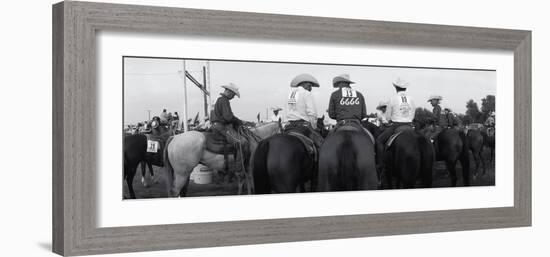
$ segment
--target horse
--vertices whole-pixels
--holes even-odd
[[[378,176],[376,171],[374,138],[372,138],[364,131],[362,126],[358,124],[356,126],[344,125],[335,129],[328,135],[319,151],[318,191],[340,191],[363,190],[373,190],[378,188]]]
[[[145,180],[146,174],[146,167],[149,167],[150,176],[155,184],[157,180],[152,167],[152,165],[163,167],[162,158],[162,153],[155,153],[147,152],[147,145],[148,137],[143,134],[125,134],[123,146],[124,164],[124,178],[128,186],[130,195],[131,198],[135,199],[135,194],[132,183],[136,172],[137,166],[140,165],[142,175],[141,182],[145,188],[149,186]],[[159,141],[165,141],[170,136],[174,134],[172,130],[162,126],[158,126],[158,127],[151,129],[151,138],[156,139]],[[158,117],[154,117],[153,120],[158,119]]]
[[[313,156],[309,153],[304,144],[298,137],[288,134],[277,134],[261,141],[258,146],[254,154],[253,160],[253,170],[254,194],[285,193],[295,193],[298,187],[301,192],[305,192],[305,183],[311,180],[311,191],[315,191],[315,187],[317,174],[317,164]]]
[[[136,172],[137,166],[145,160],[146,151],[147,145],[147,137],[142,134],[133,134],[124,136],[123,145],[123,153],[124,173],[123,175],[128,187],[130,196],[132,199],[136,199],[135,193],[133,187],[133,180]]]
[[[477,177],[480,164],[482,165],[482,169],[483,171],[482,175],[486,175],[486,169],[485,162],[482,155],[484,144],[485,142],[483,134],[479,130],[475,129],[469,129],[466,135],[469,147],[469,149],[472,153],[474,158],[476,167],[473,175],[474,179]]]
[[[198,164],[202,164],[214,170],[220,170],[224,169],[225,163],[224,155],[211,152],[206,149],[206,137],[202,132],[194,131],[189,131],[169,138],[163,153],[164,157],[165,170],[168,172],[169,183],[168,184],[168,195],[172,197],[178,196],[182,197],[186,195],[188,185],[191,172]],[[246,135],[250,143],[250,153],[254,152],[260,139],[263,139],[280,132],[278,121],[261,125],[255,128],[251,128],[252,135]],[[252,185],[250,176],[248,172],[252,162],[249,158],[245,158],[244,169],[241,175],[245,177],[238,176],[238,193],[241,194],[245,183],[249,194],[252,193]]]
[[[489,164],[493,164],[494,162],[495,142],[495,128],[493,127],[488,127],[483,130],[482,129],[482,133],[484,138],[484,146],[488,147],[490,150]]]
[[[422,186],[428,188],[432,186],[433,176],[434,150],[428,139],[422,134],[410,127],[403,126],[395,129],[394,134],[400,133],[393,140],[389,147],[386,147],[383,160],[385,169],[385,174],[381,173],[381,178],[383,174],[386,181],[386,186],[388,189],[399,188],[415,188],[417,180],[421,179]],[[369,131],[376,135],[381,133],[376,132],[376,127],[369,127]],[[384,188],[384,184],[381,182],[381,188]],[[396,180],[394,185],[393,181],[394,177]]]
[[[469,173],[469,167],[470,163],[469,156],[469,150],[468,141],[464,132],[454,128],[444,128],[436,137],[433,142],[436,155],[436,161],[444,161],[451,177],[451,186],[455,187],[457,183],[456,165],[459,160],[462,167],[463,182],[465,186],[470,186]]]

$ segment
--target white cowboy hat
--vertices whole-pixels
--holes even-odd
[[[339,82],[347,82],[351,84],[356,82],[354,82],[350,80],[350,76],[347,74],[342,74],[333,78],[333,85],[337,84]]]
[[[382,107],[387,107],[388,103],[385,101],[380,101],[377,107],[376,108],[376,109],[380,109]]]
[[[406,89],[407,87],[408,89],[409,83],[405,81],[400,78],[399,77],[396,81],[392,82],[393,86]]]
[[[313,83],[313,87],[319,87],[319,83],[312,75],[304,73],[297,76],[292,80],[290,86],[293,87],[297,87],[300,83],[305,82],[309,82]]]
[[[428,99],[427,101],[430,102],[432,100],[441,100],[443,99],[442,96],[438,95],[431,95]]]
[[[279,111],[283,109],[279,107],[278,107],[272,107],[273,112],[274,111]]]
[[[233,92],[240,98],[239,87],[232,83],[230,83],[226,85],[222,85],[221,87],[229,90]]]

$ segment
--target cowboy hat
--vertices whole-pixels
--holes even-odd
[[[356,82],[351,81],[349,75],[347,74],[342,74],[333,78],[333,86],[339,82],[346,82],[351,84]]]
[[[319,83],[312,75],[304,73],[297,76],[292,80],[290,86],[293,87],[297,87],[300,83],[305,82],[309,82],[313,84],[313,87],[319,87]]]
[[[406,89],[409,85],[409,83],[405,81],[400,78],[399,77],[396,81],[392,82],[393,86]]]
[[[384,101],[380,101],[377,107],[375,108],[379,110],[383,107],[387,107],[388,103]]]
[[[278,107],[272,107],[273,112],[274,111],[279,111],[283,109],[279,107]]]
[[[431,95],[428,99],[427,101],[430,102],[432,100],[442,100],[442,96],[438,95]]]
[[[234,92],[240,99],[239,87],[232,83],[230,83],[226,85],[222,85],[221,87],[231,91]]]

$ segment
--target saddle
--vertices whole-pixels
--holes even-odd
[[[230,154],[234,154],[236,153],[236,149],[234,145],[229,143],[225,137],[224,136],[214,132],[202,132],[206,139],[206,149],[211,152],[218,154],[224,154],[222,155]]]
[[[393,134],[389,138],[386,142],[386,149],[388,149],[399,135],[400,135],[404,132],[409,130],[413,130],[413,128],[409,125],[403,125],[401,126],[400,126],[395,129]]]
[[[303,134],[296,131],[289,131],[284,133],[295,137],[301,141],[305,148],[308,153],[308,155],[312,157],[312,158],[316,163],[318,156],[318,151],[313,141],[308,137]]]
[[[375,140],[374,136],[370,133],[370,131],[363,127],[360,122],[359,122],[355,120],[343,120],[339,122],[338,122],[332,132],[333,133],[337,131],[362,131],[366,133],[369,138],[370,138],[372,143],[375,144]]]

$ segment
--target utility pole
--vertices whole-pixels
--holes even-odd
[[[152,120],[151,119],[151,110],[146,110],[148,113],[148,121]]]
[[[208,101],[207,94],[205,93],[203,94],[204,100],[204,110],[205,114],[204,118],[209,117],[208,108]],[[203,66],[203,90],[210,92],[207,90],[206,81],[207,78],[206,73],[206,68],[207,67]]]
[[[186,63],[184,59],[183,62],[183,70],[181,74],[183,81],[184,91],[184,95],[183,118],[183,122],[184,132],[187,132],[188,128],[188,122],[187,124],[188,117],[187,112],[188,108],[187,103],[187,92],[186,73],[187,73],[186,68]]]

